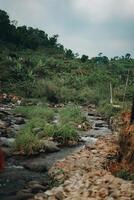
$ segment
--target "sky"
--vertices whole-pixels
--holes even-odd
[[[75,53],[79,53],[80,55],[85,54],[91,57],[97,56],[101,51],[105,55],[109,57],[120,56],[129,53],[134,57],[134,0],[0,0],[0,9],[5,10],[9,15],[12,20],[17,20],[19,25],[25,25],[29,26],[43,30],[51,36],[58,33],[59,37],[58,42],[62,44],[67,48],[72,49]]]

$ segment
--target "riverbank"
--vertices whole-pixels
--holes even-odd
[[[71,200],[115,200],[113,199],[122,200],[134,200],[134,181],[126,181],[111,174],[108,170],[107,162],[112,156],[116,155],[117,151],[117,139],[116,135],[108,135],[98,140],[96,145],[86,145],[86,147],[78,151],[73,154],[68,156],[63,160],[59,161],[53,166],[49,172],[53,177],[55,181],[60,183],[58,187],[55,187],[51,190],[49,190],[44,193],[40,193],[34,196],[34,200],[64,200],[62,199]]]
[[[64,159],[66,156],[71,155],[74,151],[78,150],[83,149],[85,145],[89,145],[95,144],[98,138],[105,135],[112,134],[105,120],[100,117],[96,112],[96,108],[81,108],[85,118],[89,124],[91,124],[90,128],[87,128],[87,125],[85,123],[79,124],[78,128],[78,132],[80,143],[74,145],[64,146],[60,146],[57,152],[57,145],[55,151],[48,152],[44,151],[37,154],[26,155],[21,152],[19,152],[23,154],[15,154],[12,152],[10,153],[12,142],[15,138],[16,135],[20,134],[19,129],[24,126],[23,123],[16,124],[16,120],[18,123],[18,119],[24,122],[27,120],[22,113],[14,114],[11,112],[12,108],[8,105],[1,105],[1,113],[2,117],[1,126],[1,135],[0,139],[2,143],[1,144],[1,148],[5,151],[6,157],[6,164],[5,169],[0,175],[0,196],[2,200],[17,199],[27,199],[33,196],[40,191],[44,192],[48,189],[53,187],[53,179],[48,175],[48,171],[53,165],[56,162],[60,159]],[[51,123],[58,123],[59,118],[57,118],[57,112],[56,114],[56,119],[52,119]],[[63,114],[61,108],[59,108],[61,113]],[[25,109],[29,109],[28,105]]]

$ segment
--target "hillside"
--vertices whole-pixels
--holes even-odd
[[[110,102],[110,83],[112,86],[114,103],[116,104],[123,101],[124,92],[127,78],[128,76],[128,85],[126,90],[125,99],[127,102],[131,101],[134,91],[133,82],[134,84],[134,72],[133,68],[134,64],[134,60],[129,53],[121,57],[116,56],[110,59],[101,53],[96,57],[88,59],[88,56],[84,55],[80,58],[69,49],[65,49],[63,45],[58,44],[58,36],[56,35],[49,37],[48,34],[43,31],[24,26],[19,27],[15,26],[15,22],[11,22],[6,12],[4,11],[0,11],[1,24],[0,25],[1,29],[0,34],[0,74],[1,92],[12,93],[28,98],[44,98],[51,102],[58,103],[71,101],[84,104],[93,103],[97,105]]]

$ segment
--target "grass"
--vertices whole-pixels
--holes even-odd
[[[61,124],[57,125],[47,125],[46,129],[48,136],[55,138],[53,139],[55,140],[62,144],[66,145],[70,142],[68,141],[76,141],[77,143],[78,139],[78,134],[75,128],[72,126],[68,124]]]
[[[40,144],[41,140],[46,139],[50,137],[54,137],[52,138],[57,141],[61,144],[68,145],[70,141],[78,141],[77,125],[85,121],[86,119],[80,108],[76,105],[70,104],[58,110],[44,106],[22,106],[15,109],[14,112],[23,114],[28,119],[25,125],[24,126],[17,135],[16,138],[14,145],[14,150],[17,151],[27,154],[31,154],[34,152],[38,152],[42,149]],[[55,124],[53,122],[54,116],[58,114],[57,113],[59,114],[59,123]],[[40,129],[36,133],[35,129]]]
[[[65,123],[70,123],[74,125],[77,124],[81,123],[87,120],[86,119],[86,118],[81,110],[79,106],[73,104],[69,104],[71,105],[68,105],[59,111],[60,117],[60,122],[64,124]]]
[[[42,120],[43,119],[48,122],[52,120],[54,116],[55,112],[54,109],[52,109],[46,106],[22,106],[17,108],[13,111],[16,113],[20,113],[24,115],[25,117],[29,119],[38,118]]]

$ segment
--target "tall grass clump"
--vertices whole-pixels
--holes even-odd
[[[66,145],[70,142],[68,141],[73,141],[77,142],[79,137],[77,132],[76,129],[69,124],[59,124],[57,125],[47,125],[46,127],[46,131],[48,135],[49,136],[54,138],[54,140],[55,140],[62,144]]]
[[[71,105],[68,105],[59,111],[60,117],[61,124],[62,123],[69,123],[78,124],[83,122],[87,119],[86,118],[82,112],[79,106],[73,104],[69,104]]]
[[[16,151],[20,152],[22,154],[33,154],[33,151],[34,153],[37,149],[38,151],[38,136],[33,134],[30,127],[25,127],[24,129],[20,131],[17,135],[13,146],[13,150]]]

